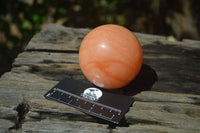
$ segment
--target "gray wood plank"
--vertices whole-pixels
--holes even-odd
[[[11,72],[5,73],[0,79],[0,132],[20,132],[24,133],[29,132],[55,132],[59,133],[64,132],[111,132],[115,133],[126,132],[148,132],[152,133],[157,132],[164,132],[185,133],[187,132],[196,133],[200,131],[200,90],[199,86],[200,80],[200,41],[189,40],[177,41],[170,41],[166,39],[168,37],[135,33],[142,45],[144,54],[144,63],[154,69],[158,76],[158,81],[154,84],[152,89],[133,95],[136,101],[130,109],[126,116],[129,127],[117,127],[114,129],[108,129],[108,125],[101,121],[83,113],[75,109],[55,102],[47,100],[42,96],[64,77],[68,77],[86,82],[88,82],[81,72],[78,60],[78,51],[81,42],[84,37],[91,29],[81,29],[69,28],[54,24],[50,24],[42,30],[39,34],[35,35],[29,43],[24,52],[20,54],[15,60]],[[146,74],[142,83],[146,80],[151,80],[152,77]],[[147,74],[152,71],[143,71]]]

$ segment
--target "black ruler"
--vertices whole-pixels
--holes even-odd
[[[124,116],[127,111],[134,101],[133,98],[123,95],[108,92],[100,88],[87,84],[83,83],[83,82],[67,78],[61,81],[54,87],[44,95],[47,99],[56,101],[60,103],[62,103],[75,108],[81,111],[91,115],[111,122],[117,124],[119,124],[120,121]]]

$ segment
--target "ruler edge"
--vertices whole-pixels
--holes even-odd
[[[90,115],[92,114],[96,114],[92,112],[88,113],[87,109],[85,112],[84,109],[80,108],[78,108],[75,106],[70,105],[66,103],[56,99],[52,97],[46,96],[46,95],[45,93],[44,97],[49,100],[59,102],[57,103],[61,103],[65,105],[69,106],[78,110],[89,115],[99,118],[105,120],[103,118],[99,117],[97,116],[99,115]],[[119,122],[115,121],[112,121],[112,119],[109,119],[103,116],[105,119],[106,120],[113,123],[118,124],[119,124],[123,117],[123,115]]]
[[[59,82],[47,92],[43,95],[46,99],[53,101],[55,101],[62,104],[69,106],[78,110],[89,115],[96,117],[103,120],[106,120],[113,123],[117,124],[121,123],[120,122],[128,111],[129,111],[130,107],[132,107],[134,102],[135,102],[135,99],[132,97],[127,96],[131,99],[131,100],[130,104],[127,109],[126,111],[122,111],[122,109],[121,112],[123,114],[125,114],[123,115],[119,115],[121,116],[119,122],[117,121],[112,121],[112,119],[104,119],[95,115],[91,115],[91,112],[88,113],[87,109],[86,111],[82,111],[85,109],[77,108],[76,106],[74,107],[64,102],[61,102],[61,101],[51,97],[50,97],[46,95],[55,88],[56,88],[60,89],[59,87],[56,86],[61,82],[66,81],[64,80],[75,80],[73,79],[69,78],[65,78],[63,79]],[[119,95],[126,96],[126,95],[114,93],[115,94]],[[82,81],[76,80],[75,81],[81,82]],[[107,105],[105,105],[110,107],[112,106]],[[67,91],[62,89],[60,90]],[[97,88],[101,90],[101,89],[97,87]],[[89,100],[85,98],[87,101]],[[116,107],[111,107],[113,108],[114,108]],[[111,92],[106,92],[109,93]],[[98,103],[101,104],[103,103]],[[119,109],[116,110],[121,110]],[[69,93],[71,93],[70,91]],[[75,95],[74,93],[73,95]]]

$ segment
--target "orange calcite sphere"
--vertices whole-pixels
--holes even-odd
[[[130,83],[138,74],[141,68],[143,60],[143,55],[141,46],[138,40],[134,34],[130,31],[122,26],[111,24],[106,24],[108,25],[103,25],[96,28],[89,32],[85,37],[82,42],[79,52],[79,61],[81,69],[83,73],[89,81],[99,87],[107,89],[115,89],[123,87]]]

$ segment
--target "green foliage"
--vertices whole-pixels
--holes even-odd
[[[63,8],[58,8],[58,13],[65,14],[67,13],[67,9]]]
[[[45,2],[41,5],[35,2],[31,5],[18,1],[1,1],[0,6],[1,4],[0,13],[0,35],[1,33],[0,42],[0,50],[1,48],[0,57],[0,75],[5,71],[9,70],[11,66],[11,63],[18,53],[22,51],[32,36],[41,30],[40,27],[42,23],[46,21],[46,15],[48,8],[44,8],[48,5],[45,4],[49,2]],[[13,30],[13,25],[17,26]]]
[[[42,27],[47,23],[53,23],[58,22],[66,26],[75,27],[88,27],[93,28],[102,24],[113,23],[125,26],[132,30],[142,32],[157,34],[168,35],[173,33],[173,31],[166,22],[166,18],[171,15],[172,10],[176,9],[181,9],[181,4],[178,4],[175,2],[182,3],[181,0],[177,0],[175,1],[171,0],[167,1],[163,0],[162,2],[155,0],[151,1],[147,0],[59,0],[16,0],[18,1],[10,0],[1,0],[0,3],[0,75],[5,71],[9,70],[11,66],[11,63],[18,53],[22,51],[32,37],[34,35],[40,31]],[[197,22],[200,20],[199,13],[200,15],[199,0],[192,0],[192,11]],[[197,24],[197,28],[200,29],[200,23]],[[156,5],[160,7],[156,7]]]
[[[21,25],[21,26],[22,29],[26,29],[31,26],[31,22],[28,20],[24,20]]]

